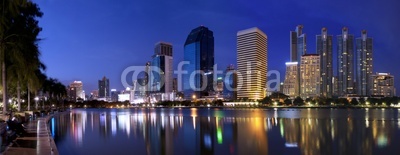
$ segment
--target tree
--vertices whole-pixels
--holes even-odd
[[[284,100],[284,104],[287,105],[291,105],[292,103],[292,101],[291,100],[287,98],[287,99]]]
[[[272,99],[271,98],[267,96],[268,97],[263,98],[261,101],[262,104],[271,104],[272,103]]]
[[[59,103],[65,98],[67,94],[66,89],[66,87],[56,79],[52,78],[46,78],[43,83],[42,91],[48,95],[49,101],[50,101],[54,102],[58,104]]]
[[[349,101],[345,98],[339,98],[338,100],[339,104],[349,105]]]
[[[359,103],[356,98],[352,98],[351,103],[350,101],[351,105],[358,105]]]
[[[290,97],[282,93],[278,92],[274,92],[268,97],[274,100],[284,100]]]
[[[377,103],[377,99],[369,97],[368,99],[367,97],[366,104],[375,105]]]
[[[365,101],[366,102],[364,98],[362,97],[361,96],[358,100],[359,104],[365,105]]]
[[[322,97],[318,97],[316,100],[316,104],[317,103],[321,105],[323,105],[327,104],[327,105],[331,104],[331,99],[330,101],[331,98]]]
[[[313,99],[309,97],[305,99],[306,104],[307,103],[311,103],[313,100]]]
[[[295,98],[293,102],[294,105],[299,105],[297,106],[304,105],[304,100],[300,97],[299,96]]]
[[[37,41],[38,41],[37,37],[41,29],[38,25],[37,17],[41,17],[42,14],[36,4],[27,0],[2,0],[0,13],[2,11],[0,24],[0,54],[1,72],[3,100],[3,113],[6,113],[7,109],[7,85],[9,85],[8,80],[17,87],[19,99],[20,94],[21,83],[28,83],[28,77],[35,71],[34,67],[39,65],[33,65],[38,59],[40,63],[38,52]],[[8,74],[13,75],[17,79],[10,81],[7,77]],[[20,99],[17,100],[20,102]]]

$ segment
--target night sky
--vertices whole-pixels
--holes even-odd
[[[280,70],[282,80],[284,79],[285,67],[285,62],[289,61],[289,31],[293,31],[298,24],[304,25],[303,32],[307,34],[307,53],[315,53],[315,35],[320,34],[322,27],[328,27],[328,33],[334,36],[334,74],[336,75],[337,56],[336,45],[336,35],[341,34],[341,28],[347,26],[355,38],[360,37],[361,29],[366,29],[369,36],[374,38],[374,72],[389,72],[395,76],[397,88],[400,88],[400,44],[396,36],[400,36],[400,1],[396,0],[331,0],[287,0],[283,1],[273,0],[239,0],[34,0],[39,6],[45,15],[40,19],[40,25],[43,29],[41,36],[40,49],[42,53],[42,59],[47,66],[46,74],[51,77],[57,78],[66,85],[75,80],[81,80],[84,84],[84,89],[87,94],[96,89],[98,81],[104,76],[110,78],[110,88],[123,89],[120,79],[121,73],[126,67],[134,65],[143,65],[150,60],[153,53],[155,43],[159,41],[165,41],[173,44],[174,52],[174,71],[179,61],[183,61],[183,47],[187,36],[191,30],[201,25],[205,26],[214,32],[215,44],[215,61],[220,69],[225,69],[228,64],[236,64],[236,35],[237,31],[253,27],[258,27],[268,35],[268,70]]]

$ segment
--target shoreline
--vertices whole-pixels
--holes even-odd
[[[56,114],[51,114],[49,115],[37,118],[36,120],[32,120],[27,126],[26,132],[27,131],[26,135],[19,137],[18,137],[11,142],[5,149],[2,153],[5,154],[41,154],[59,154],[57,147],[51,133],[49,122]],[[36,147],[31,147],[34,146]]]
[[[281,109],[367,109],[399,109],[400,111],[400,107],[377,106],[348,106],[342,105],[344,106],[156,106],[152,107],[142,106],[133,106],[121,108],[98,108],[94,107],[78,108],[80,107],[74,108],[67,108],[70,109],[139,109],[137,108],[144,109],[187,109],[196,108],[203,109],[207,108],[220,109],[276,109],[274,108]]]

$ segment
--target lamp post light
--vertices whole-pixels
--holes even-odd
[[[193,95],[192,97],[195,102],[196,100],[196,95]]]
[[[34,98],[35,102],[35,108],[37,111],[38,107],[38,102],[39,98],[37,97]]]

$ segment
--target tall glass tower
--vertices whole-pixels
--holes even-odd
[[[332,56],[332,35],[328,35],[327,30],[327,28],[322,28],[321,33],[321,35],[317,35],[316,38],[316,46],[317,52],[320,56],[320,76],[321,80],[320,85],[320,90],[321,96],[326,97],[332,97],[333,86],[332,77],[333,79]]]
[[[291,84],[294,84],[293,88],[295,89],[294,92],[295,93],[288,96],[299,96],[301,92],[300,85],[300,66],[301,56],[305,54],[306,54],[306,34],[303,33],[303,25],[298,25],[295,31],[291,31],[290,34],[290,62],[297,62],[297,69],[295,77],[296,79],[295,81],[291,80],[289,81],[295,82]],[[288,87],[287,85],[286,88]]]
[[[356,80],[357,84],[356,91],[357,89],[357,94],[362,96],[366,96],[370,95],[371,84],[369,83],[369,79],[373,72],[373,39],[367,36],[367,31],[363,30],[361,34],[361,37],[356,39],[356,49],[357,53],[356,64],[357,65],[356,70]]]
[[[109,78],[108,80],[105,76],[100,80],[98,80],[99,97],[100,98],[109,98],[110,96],[109,80]]]
[[[302,33],[303,25],[298,25],[295,31],[291,31],[290,34],[290,48],[291,62],[300,62],[301,60],[301,56],[305,54],[306,54],[306,34]]]
[[[213,32],[206,27],[201,26],[192,30],[188,36],[185,43],[184,48],[184,61],[190,62],[186,66],[185,64],[183,69],[189,73],[183,75],[183,90],[185,99],[201,98],[201,97],[210,95],[210,93],[214,92],[213,85],[214,84],[213,77],[214,55],[214,41]]]
[[[338,95],[341,96],[354,93],[353,78],[354,74],[353,70],[354,64],[354,37],[352,34],[348,34],[348,29],[349,28],[346,27],[342,28],[342,34],[337,36],[337,40],[338,64]]]

